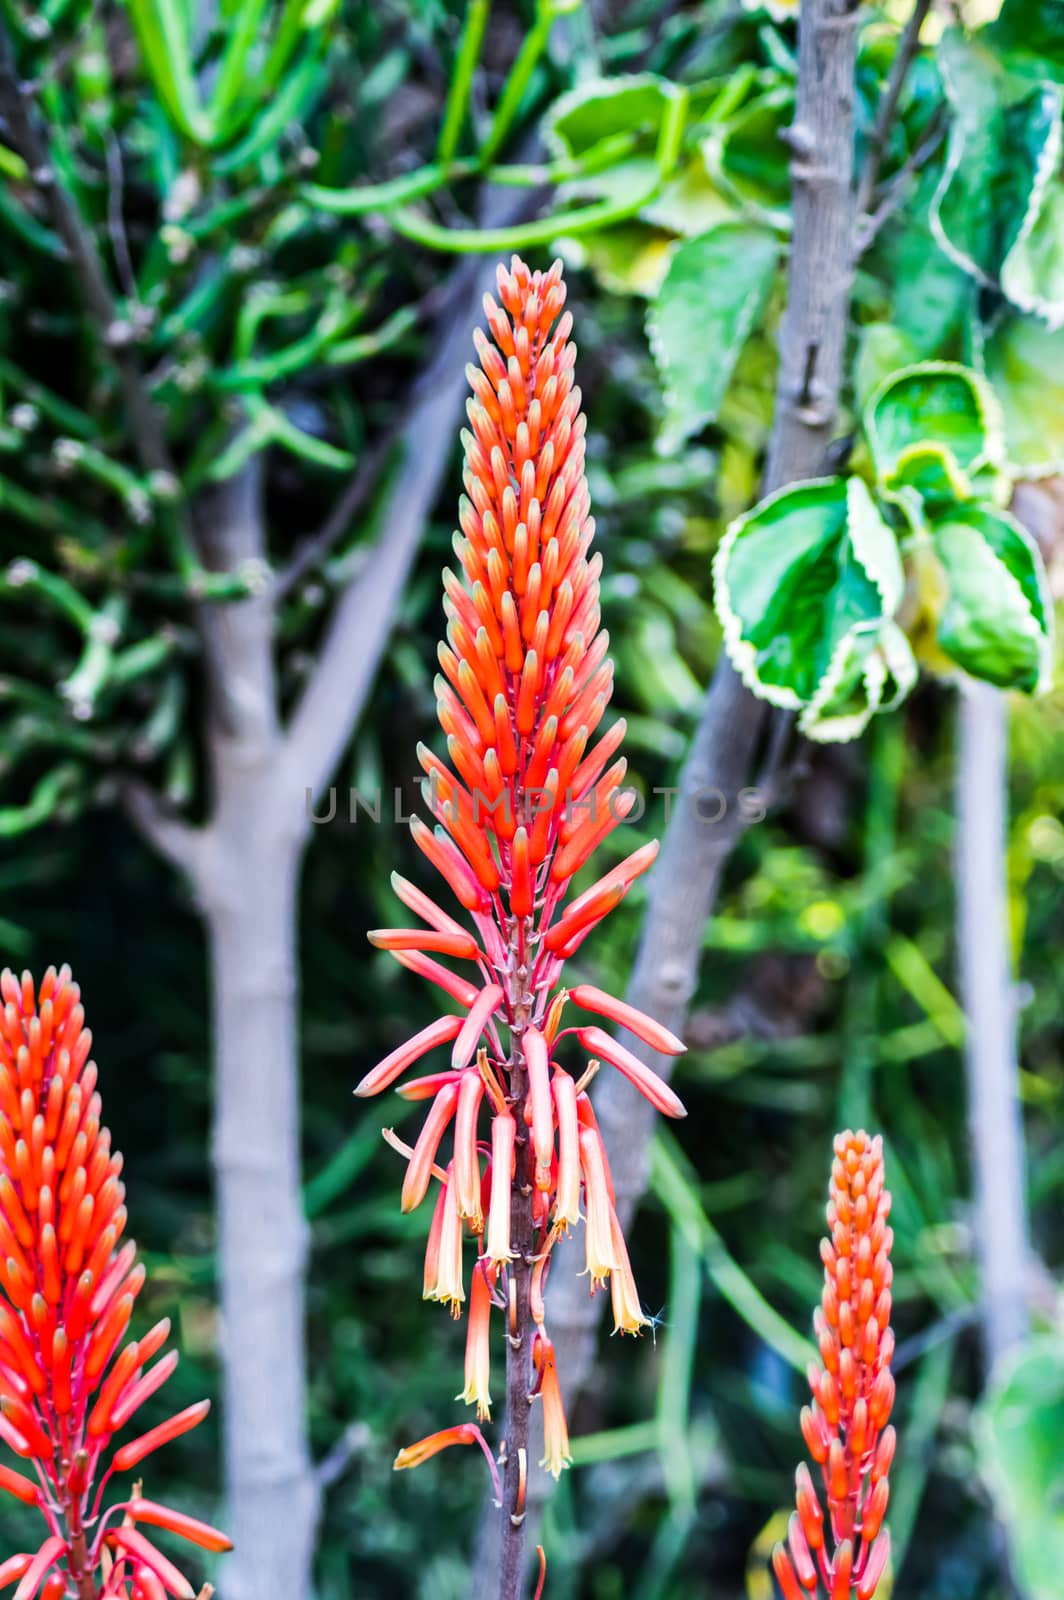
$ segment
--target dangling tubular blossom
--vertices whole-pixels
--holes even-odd
[[[831,1236],[821,1243],[826,1282],[814,1325],[823,1364],[809,1369],[813,1403],[802,1411],[801,1426],[806,1445],[821,1474],[829,1516],[827,1528],[812,1476],[803,1462],[796,1474],[796,1511],[790,1518],[787,1544],[775,1547],[772,1564],[786,1600],[803,1600],[825,1594],[828,1600],[872,1600],[889,1560],[889,1532],[883,1525],[889,1497],[888,1476],[895,1448],[895,1430],[887,1424],[895,1395],[890,1365],[895,1342],[890,1326],[892,1269],[889,1258],[893,1235],[888,1223],[890,1196],[884,1185],[882,1140],[860,1131],[837,1135],[827,1215]]]
[[[414,840],[472,920],[475,936],[406,879],[392,878],[401,902],[425,927],[370,934],[372,941],[444,991],[458,1009],[401,1045],[363,1079],[355,1093],[369,1095],[393,1083],[411,1063],[452,1040],[450,1067],[400,1089],[412,1098],[435,1097],[403,1184],[404,1210],[421,1203],[434,1175],[442,1178],[428,1240],[424,1293],[460,1312],[464,1301],[462,1227],[476,1238],[464,1399],[489,1416],[489,1325],[509,1337],[508,1409],[519,1412],[532,1393],[542,1399],[547,1427],[547,1467],[557,1475],[570,1456],[552,1344],[543,1325],[543,1287],[552,1243],[586,1215],[587,1266],[592,1290],[610,1281],[616,1330],[635,1333],[645,1324],[616,1213],[608,1160],[587,1094],[578,1090],[589,1056],[617,1067],[665,1115],[683,1116],[683,1105],[662,1080],[598,1025],[559,1029],[567,994],[560,988],[563,964],[655,859],[657,845],[640,847],[578,895],[570,897],[571,881],[629,812],[636,797],[624,789],[623,720],[602,732],[614,674],[599,609],[600,556],[589,553],[594,530],[584,469],[585,432],[560,265],[533,273],[517,257],[498,273],[500,304],[486,296],[487,334],[474,335],[480,366],[470,366],[463,497],[454,544],[458,568],[444,572],[447,636],[439,651],[438,710],[450,764],[421,747],[426,800],[438,826],[412,823]],[[683,1043],[653,1020],[588,984],[572,992],[577,1007],[630,1029],[658,1051],[679,1054]],[[525,1454],[522,1418],[511,1416],[506,1455],[506,1509],[520,1522]],[[476,964],[481,982],[453,973],[438,956]],[[453,1158],[437,1166],[438,1148],[453,1125]],[[563,1057],[575,1045],[586,1053],[570,1065]]]
[[[101,1101],[78,989],[66,967],[47,971],[37,994],[31,975],[0,974],[0,1437],[34,1476],[0,1466],[0,1488],[41,1510],[48,1534],[36,1554],[12,1557],[0,1567],[0,1585],[18,1580],[14,1600],[65,1600],[162,1600],[193,1600],[194,1587],[137,1526],[159,1527],[212,1552],[231,1549],[227,1536],[204,1523],[139,1496],[118,1500],[100,1515],[103,1490],[111,1474],[129,1472],[159,1447],[201,1423],[210,1406],[202,1401],[121,1445],[104,1467],[115,1437],[173,1374],[177,1353],[161,1354],[170,1329],[165,1319],[137,1340],[123,1342],[145,1277],[132,1240],[120,1245],[127,1219],[121,1161],[101,1120]]]

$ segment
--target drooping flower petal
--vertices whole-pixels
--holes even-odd
[[[485,1245],[485,1254],[492,1263],[499,1265],[513,1259],[510,1244],[511,1194],[516,1136],[516,1121],[510,1114],[500,1114],[492,1120],[492,1166],[489,1211]]]
[[[478,1421],[490,1420],[491,1410],[490,1381],[490,1321],[491,1295],[485,1261],[478,1261],[471,1277],[470,1299],[465,1358],[464,1386],[459,1398],[468,1404],[476,1406]]]
[[[504,1000],[503,989],[497,984],[489,984],[478,994],[471,1007],[462,1029],[456,1040],[452,1054],[452,1067],[459,1071],[471,1062],[476,1052],[479,1041],[489,1021]]]
[[[577,1028],[577,1037],[589,1054],[602,1057],[620,1070],[656,1109],[665,1115],[676,1118],[686,1117],[686,1109],[677,1095],[663,1080],[630,1051],[597,1026]]]
[[[450,1015],[438,1019],[424,1028],[388,1055],[360,1081],[354,1092],[358,1097],[368,1097],[381,1092],[392,1084],[408,1066],[436,1047],[456,1038],[464,1023],[464,1018]]]
[[[417,1140],[408,1165],[401,1196],[401,1208],[404,1213],[410,1212],[420,1204],[428,1188],[439,1145],[457,1107],[459,1098],[459,1086],[457,1082],[447,1082],[438,1092]]]
[[[533,1364],[538,1377],[538,1389],[543,1405],[544,1455],[540,1463],[556,1480],[572,1459],[565,1413],[558,1378],[553,1344],[541,1334],[537,1334],[533,1348]]]
[[[219,1530],[197,1519],[170,1508],[142,1498],[136,1498],[128,1503],[128,1513],[135,1521],[164,1528],[201,1547],[217,1553],[233,1549],[231,1540]]]
[[[659,1053],[673,1055],[684,1053],[687,1047],[676,1035],[636,1008],[589,984],[580,984],[568,989],[569,999],[582,1008],[606,1017],[631,1031]]]
[[[606,1160],[600,1136],[594,1130],[584,1129],[580,1135],[580,1153],[584,1184],[586,1215],[585,1233],[586,1253],[586,1270],[590,1275],[593,1290],[605,1282],[618,1263],[614,1249],[611,1222],[613,1209],[606,1174]]]

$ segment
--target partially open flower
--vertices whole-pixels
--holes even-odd
[[[426,1254],[424,1294],[462,1312],[464,1230],[477,1240],[463,1397],[486,1416],[489,1285],[513,1319],[535,1322],[538,1384],[549,1432],[548,1465],[557,1473],[569,1457],[552,1345],[543,1331],[543,1281],[555,1239],[586,1220],[587,1264],[593,1291],[609,1282],[616,1328],[633,1333],[645,1324],[616,1213],[605,1150],[586,1095],[578,1090],[588,1054],[620,1071],[660,1112],[681,1117],[685,1109],[665,1080],[597,1024],[562,1029],[564,964],[654,860],[657,845],[641,845],[575,896],[572,880],[631,811],[636,796],[624,789],[623,720],[605,727],[614,676],[598,605],[601,557],[590,552],[594,530],[584,466],[585,432],[560,265],[535,273],[516,257],[498,272],[499,300],[485,298],[488,333],[474,336],[480,366],[470,366],[463,497],[454,542],[456,568],[443,573],[446,640],[440,645],[436,696],[448,760],[421,746],[425,801],[437,826],[412,823],[414,841],[469,917],[470,929],[405,878],[392,878],[397,895],[419,926],[373,932],[370,940],[445,993],[456,1009],[400,1044],[362,1079],[356,1092],[365,1096],[387,1088],[430,1052],[450,1044],[449,1070],[430,1072],[399,1092],[434,1100],[409,1160],[401,1204],[412,1210],[440,1180]],[[580,1010],[628,1029],[653,1052],[677,1054],[684,1044],[656,1021],[591,985],[580,984],[570,997]],[[449,1134],[454,1140],[450,1165],[437,1154]],[[510,1326],[511,1349],[530,1350]]]

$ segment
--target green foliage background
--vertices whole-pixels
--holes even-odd
[[[592,1387],[571,1419],[578,1464],[550,1509],[551,1597],[766,1597],[762,1530],[789,1501],[804,1384],[800,1350],[820,1281],[817,1252],[831,1133],[856,1113],[884,1130],[895,1202],[900,1458],[891,1521],[902,1564],[896,1592],[936,1600],[988,1600],[1002,1594],[989,1496],[1002,1503],[1001,1479],[984,1478],[996,1413],[975,1424],[980,1387],[959,1010],[953,998],[952,693],[927,677],[896,716],[878,719],[860,745],[809,748],[778,812],[744,836],[711,928],[679,1084],[692,1114],[656,1151],[653,1190],[636,1226],[633,1260],[645,1303],[662,1316],[653,1340],[604,1344]],[[70,961],[85,993],[115,1143],[126,1152],[130,1206],[150,1268],[151,1315],[172,1314],[183,1353],[175,1404],[213,1392],[217,1348],[207,1156],[210,1103],[204,949],[181,885],[137,840],[112,803],[116,778],[137,765],[194,812],[202,804],[197,677],[175,572],[190,577],[160,484],[143,481],[125,441],[113,384],[86,344],[68,272],[16,167],[0,192],[4,258],[0,554],[9,568],[2,641],[0,936],[13,965]],[[55,0],[43,8],[61,62],[42,96],[85,210],[106,233],[108,149],[126,154],[128,229],[142,303],[154,312],[145,351],[189,493],[262,450],[277,562],[317,524],[354,460],[392,423],[427,349],[425,306],[442,275],[441,257],[401,238],[402,214],[333,215],[302,186],[334,187],[395,179],[433,160],[458,46],[459,10],[435,1],[309,8],[273,88],[237,93],[208,137],[161,56],[143,70],[149,7],[90,9]],[[776,132],[790,117],[794,32],[788,6],[737,10],[711,4],[564,16],[515,100],[509,146],[545,114],[551,156],[579,158],[586,132],[566,99],[588,58],[604,76],[653,71],[719,117],[643,204],[664,112],[649,102],[643,143],[578,179],[560,204],[611,204],[623,214],[567,244],[605,595],[631,763],[650,800],[641,836],[661,832],[661,788],[673,782],[722,639],[712,606],[711,563],[727,523],[754,502],[771,409],[788,179]],[[422,1216],[400,1217],[396,1164],[350,1087],[431,1005],[422,988],[363,941],[392,911],[387,872],[414,868],[404,830],[348,823],[318,829],[306,867],[301,932],[313,1446],[321,1459],[354,1427],[352,1461],[327,1493],[317,1573],[323,1600],[378,1593],[458,1600],[482,1485],[470,1462],[392,1475],[396,1446],[456,1418],[461,1333],[419,1299]],[[946,148],[941,141],[859,270],[849,415],[886,372],[941,357],[1002,374],[1011,481],[1057,464],[1064,447],[1056,330],[1010,299],[986,236],[960,242],[979,255],[980,282],[929,243]],[[1059,1372],[1064,1126],[1060,949],[1064,855],[1064,692],[1014,706],[1009,855],[1033,1237],[1044,1271],[1033,1297]],[[424,540],[374,699],[337,784],[413,794],[413,745],[434,735],[432,680],[458,465]],[[721,221],[737,258],[762,265],[699,329],[718,365],[684,375],[660,360],[669,316],[692,316],[658,291],[711,282],[697,243]],[[1064,79],[1047,3],[1043,38],[1003,18],[977,48],[985,82],[1007,56],[1018,103]],[[364,527],[288,600],[278,646],[288,693],[302,681],[327,596],[359,554]],[[32,555],[105,614],[117,592],[118,655],[99,668],[99,632],[12,591],[10,562]],[[151,1490],[201,1511],[217,1491],[217,1432],[206,1427],[160,1456]],[[486,132],[510,65],[549,8],[495,13],[474,92],[474,117]],[[949,113],[931,55],[917,63],[887,174]],[[580,954],[583,974],[622,988],[638,933],[639,906],[628,901]],[[1028,1456],[1006,1455],[1021,1512],[1059,1519],[1061,1479],[1021,1470],[1060,1407],[1024,1413]],[[1023,162],[1012,146],[960,150],[954,180],[1023,188]],[[889,64],[890,14],[869,20],[861,58],[862,132]],[[432,225],[449,227],[470,200],[459,174]],[[42,57],[30,18],[12,12],[26,65]],[[0,1550],[21,1548],[17,1512],[0,1506]]]

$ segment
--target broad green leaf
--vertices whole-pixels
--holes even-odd
[[[980,374],[954,363],[924,362],[892,374],[873,394],[865,410],[865,429],[879,481],[887,491],[912,486],[930,501],[966,499],[974,490],[979,474],[1000,466],[1004,455],[1003,425],[993,392]]]
[[[698,237],[680,243],[673,252],[664,281],[648,313],[647,332],[664,387],[667,414],[657,447],[664,453],[670,453],[717,415],[742,346],[763,311],[772,285],[779,254],[778,243],[770,231],[753,223],[725,222]]]
[[[1024,1593],[1031,1600],[1059,1600],[1064,1562],[1064,1369],[1064,1347],[1059,1338],[1044,1338],[1032,1342],[999,1368],[979,1412],[976,1432],[981,1468],[1009,1530],[1010,1548]]]
[[[863,412],[871,397],[894,373],[917,363],[922,353],[909,335],[892,323],[876,322],[865,325],[860,332],[854,379],[858,408]]]
[[[943,596],[937,620],[937,643],[948,659],[970,675],[994,685],[1033,693],[1048,687],[1052,666],[1052,606],[1042,560],[1034,541],[1012,516],[985,506],[967,505],[931,524],[931,549],[944,578]]]
[[[556,241],[556,248],[566,264],[574,268],[590,270],[609,293],[635,295],[651,298],[657,293],[666,275],[674,240],[668,232],[639,220],[632,220],[577,238],[562,237]]]
[[[736,209],[733,203],[708,176],[701,157],[688,163],[678,175],[663,187],[657,197],[641,211],[644,219],[681,237],[688,238],[704,233],[711,227],[736,217]]]
[[[1019,308],[1044,317],[1053,326],[1064,324],[1064,187],[1056,181],[1050,185],[1040,209],[1031,224],[1009,253],[1002,270],[1001,287],[1008,299]]]
[[[1007,58],[1011,70],[1064,83],[1064,0],[1004,0],[996,20],[985,29],[985,38],[990,46]]]
[[[730,526],[714,562],[716,602],[730,658],[753,693],[780,706],[803,710],[803,729],[816,739],[853,738],[888,695],[904,693],[916,677],[897,629],[889,622],[902,597],[903,578],[896,540],[860,478],[809,481],[773,494]]]
[[[794,89],[780,84],[747,104],[719,130],[714,131],[702,146],[709,173],[744,206],[778,225],[786,225],[789,219],[790,181],[788,147],[780,136],[794,118]]]
[[[913,360],[950,359],[962,353],[964,331],[976,290],[971,277],[938,246],[927,212],[933,192],[933,174],[926,172],[911,199],[884,228],[875,246],[873,259],[882,280],[889,290],[890,322],[914,344]]]
[[[657,133],[669,102],[677,94],[674,86],[664,79],[648,73],[587,81],[560,97],[547,113],[543,123],[544,137],[553,154],[559,158],[586,157],[605,141],[616,137],[644,132],[651,136]]]
[[[1006,293],[1030,294],[1036,268],[1052,250],[1044,244],[1034,249],[1027,242],[1040,215],[1060,154],[1061,89],[1048,82],[1031,83],[1008,73],[999,56],[953,29],[943,39],[938,55],[953,116],[947,160],[931,209],[932,226],[943,250],[978,281],[1003,287]],[[1018,262],[1010,266],[1012,251],[1019,250]]]
[[[1064,471],[1064,328],[1051,330],[1034,317],[1006,314],[985,338],[982,364],[1003,412],[1008,466],[1014,476],[1046,476]]]

